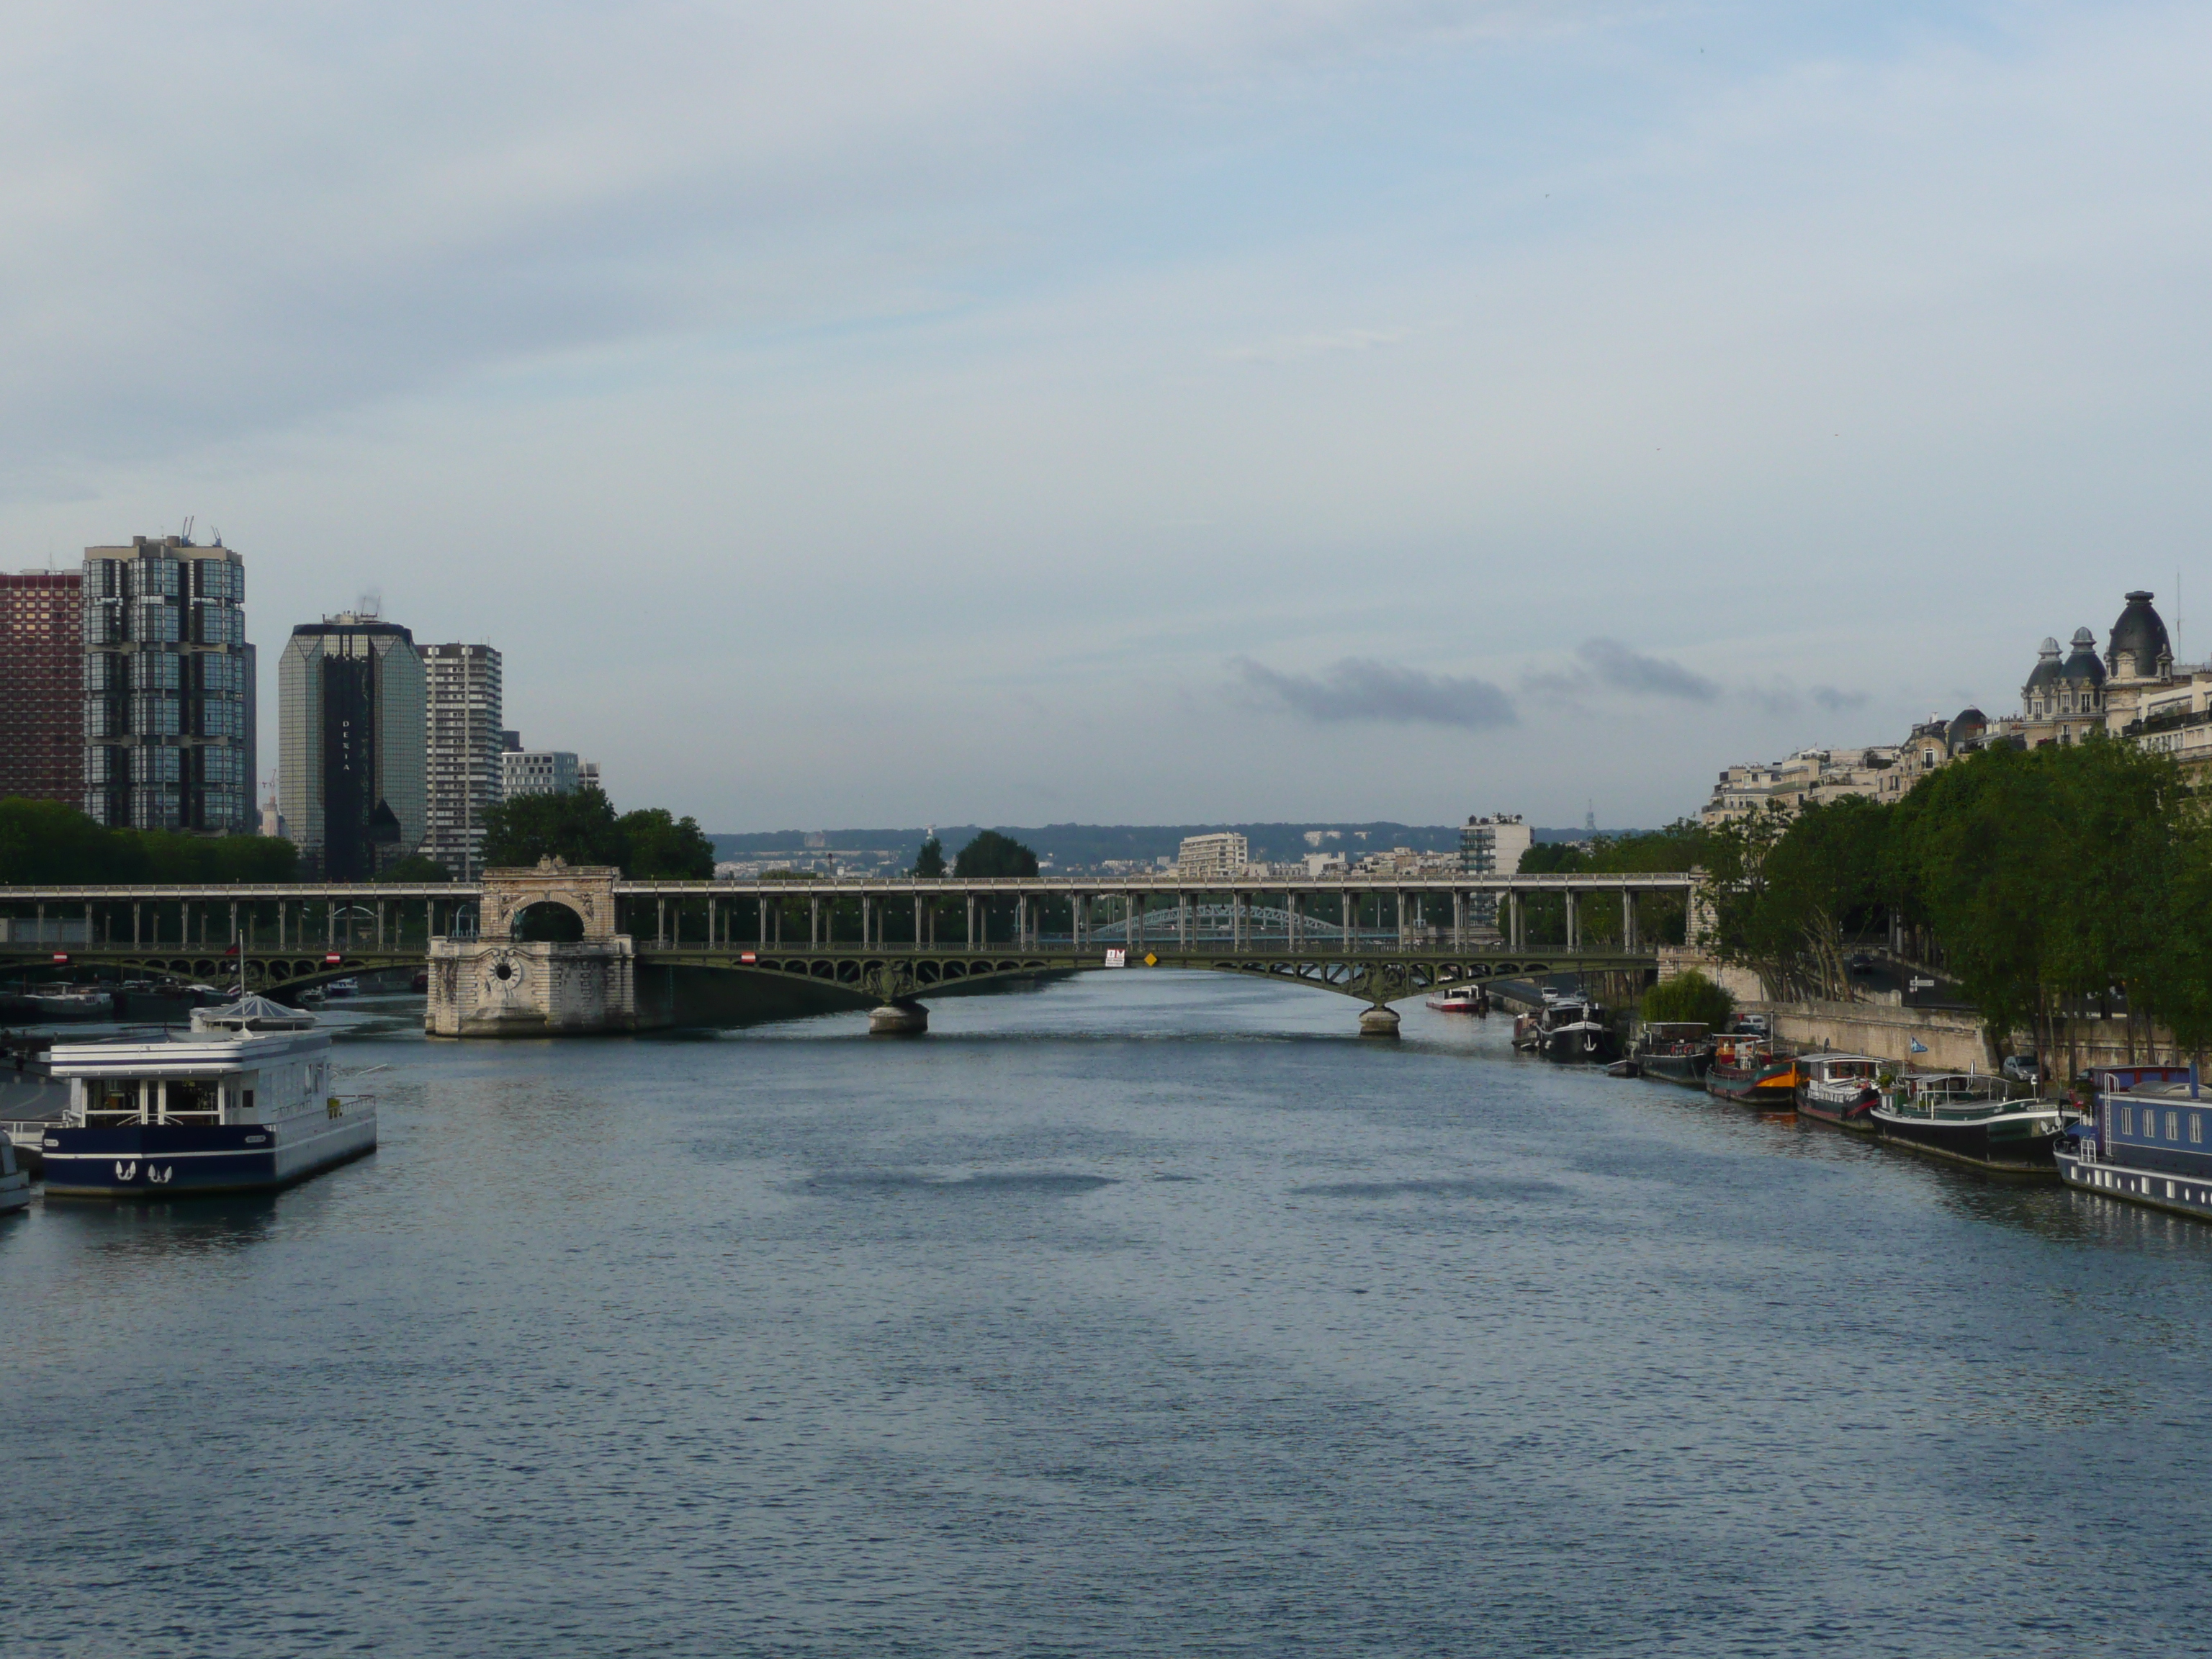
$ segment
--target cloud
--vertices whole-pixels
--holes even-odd
[[[1817,706],[1832,714],[1840,713],[1866,706],[1870,700],[1869,694],[1863,691],[1848,691],[1825,685],[1818,685],[1812,688],[1808,694],[1811,701]]]
[[[1385,329],[1353,329],[1334,332],[1282,337],[1256,344],[1221,349],[1215,356],[1227,361],[1286,362],[1331,353],[1366,351],[1398,343],[1408,337],[1411,331],[1401,328]]]
[[[1722,693],[1718,684],[1666,660],[1644,655],[1618,641],[1599,638],[1584,641],[1577,653],[1602,685],[1639,695],[1662,696],[1701,702],[1715,702]]]
[[[1478,678],[1437,675],[1371,659],[1345,658],[1319,675],[1285,674],[1246,658],[1232,661],[1245,686],[1261,702],[1315,722],[1370,721],[1389,724],[1433,724],[1480,731],[1516,725],[1518,718],[1511,698],[1498,686]]]

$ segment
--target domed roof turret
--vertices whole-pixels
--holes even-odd
[[[2122,672],[2121,656],[2124,652],[2131,657],[2134,677],[2145,678],[2164,672],[2170,665],[2172,654],[2166,628],[2151,604],[2153,592],[2139,590],[2127,592],[2125,607],[2111,631],[2106,659],[2115,674]]]
[[[1948,745],[1955,756],[1962,744],[1978,738],[1986,728],[1987,720],[1982,711],[1971,706],[1960,713],[1947,726],[1946,736]]]
[[[2077,628],[2072,637],[2071,651],[2057,676],[2064,681],[2101,686],[2106,679],[2106,667],[2095,653],[2094,635],[2086,627]]]
[[[2043,688],[2051,684],[2061,678],[2060,659],[2060,648],[2055,638],[2046,637],[2039,648],[2039,660],[2023,687],[2024,695],[2032,696]]]

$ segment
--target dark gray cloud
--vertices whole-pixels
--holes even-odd
[[[1577,653],[1601,684],[1632,693],[1703,702],[1715,702],[1723,690],[1717,683],[1668,661],[1642,654],[1618,641],[1597,637],[1583,642]]]
[[[1815,705],[1830,713],[1839,713],[1864,707],[1870,700],[1869,693],[1863,691],[1848,691],[1824,685],[1812,687],[1808,695]]]
[[[1317,675],[1287,674],[1241,657],[1231,662],[1247,688],[1264,702],[1316,722],[1369,721],[1394,724],[1435,724],[1479,731],[1515,725],[1518,717],[1512,699],[1496,684],[1477,678],[1437,675],[1372,659],[1344,659]]]

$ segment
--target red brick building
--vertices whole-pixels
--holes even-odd
[[[84,700],[80,572],[0,574],[0,798],[18,796],[62,800],[82,809],[84,799]]]

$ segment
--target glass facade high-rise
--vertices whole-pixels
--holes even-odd
[[[301,848],[307,874],[334,881],[366,880],[419,848],[426,834],[426,682],[422,662],[409,629],[368,615],[345,613],[294,628],[279,666],[280,733],[279,805],[287,835]]]
[[[106,826],[222,834],[252,834],[255,769],[255,657],[245,637],[243,563],[238,554],[220,545],[200,546],[182,537],[134,538],[131,544],[87,548],[82,572],[83,808]]]
[[[502,670],[501,653],[487,645],[434,644],[422,647],[427,691],[427,832],[422,850],[458,879],[474,879],[480,872],[485,811],[501,799]]]
[[[83,800],[84,720],[80,572],[27,571],[19,575],[0,575],[0,796],[64,801],[76,809]]]

